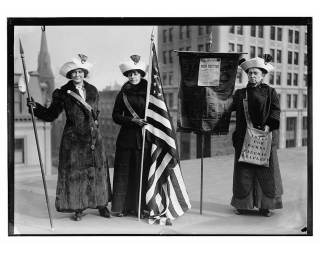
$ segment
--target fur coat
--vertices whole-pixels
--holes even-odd
[[[86,90],[86,103],[92,107],[91,113],[68,93],[68,89],[81,96],[72,81],[69,82],[53,92],[52,98],[52,102],[48,108],[46,108],[37,103],[37,108],[33,111],[36,117],[50,123],[55,120],[64,109],[66,116],[66,122],[61,140],[59,155],[58,177],[55,206],[58,212],[70,212],[81,211],[90,208],[95,208],[99,209],[105,207],[111,199],[111,189],[108,165],[103,144],[101,135],[97,125],[99,94],[96,87],[84,81],[84,85]]]

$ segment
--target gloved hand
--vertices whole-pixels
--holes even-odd
[[[139,119],[133,118],[131,121],[132,124],[135,124],[139,126],[143,126],[149,124],[143,119]]]
[[[265,125],[264,130],[265,132],[269,132],[270,128],[268,125]]]
[[[32,106],[35,110],[36,106],[36,103],[32,97],[30,98],[27,97],[26,99],[27,101],[27,106],[29,107]]]

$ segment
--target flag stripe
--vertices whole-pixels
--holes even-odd
[[[168,111],[167,108],[166,104],[164,103],[165,102],[157,98],[151,94],[150,95],[149,102],[155,105],[165,111]]]
[[[159,138],[163,140],[174,149],[176,149],[176,145],[174,140],[159,129],[155,127],[150,124],[146,125],[146,130],[147,130],[154,135]]]

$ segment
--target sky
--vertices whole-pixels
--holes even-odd
[[[72,58],[78,58],[77,54],[83,54],[89,57],[87,61],[93,64],[93,68],[87,79],[88,82],[96,86],[98,90],[103,90],[106,86],[113,85],[115,81],[122,85],[128,79],[122,75],[119,66],[120,64],[130,60],[130,56],[136,54],[141,56],[140,60],[149,63],[150,45],[153,26],[46,26],[45,29],[48,49],[51,61],[51,68],[55,77],[56,89],[65,84],[69,80],[59,75],[59,69],[64,63],[72,60]],[[14,37],[14,55],[16,58],[15,72],[22,73],[23,69],[19,49],[19,39],[21,40],[24,51],[26,65],[29,71],[37,70],[38,65],[37,58],[40,50],[41,36],[42,31],[40,26],[15,26]],[[154,27],[154,39],[155,45],[157,40],[157,27]]]
[[[56,80],[63,85],[67,80],[58,74],[59,68],[66,62],[77,57],[78,52],[88,56],[88,61],[94,65],[88,81],[101,90],[116,81],[121,83],[127,80],[121,73],[119,66],[122,62],[130,60],[130,55],[137,54],[141,56],[141,60],[148,63],[152,26],[126,27],[113,26],[105,27],[84,27],[46,26],[46,33],[51,62],[51,67]],[[319,52],[319,31],[320,11],[289,11],[285,12],[275,11],[241,11],[237,12],[215,11],[191,11],[187,12],[183,11],[147,12],[140,11],[122,12],[102,12],[98,11],[92,12],[71,11],[47,12],[26,11],[22,12],[10,11],[0,11],[0,30],[2,37],[0,50],[4,60],[0,61],[3,72],[1,79],[6,90],[8,82],[7,69],[7,60],[9,56],[7,50],[7,17],[90,17],[94,16],[103,17],[111,16],[116,17],[243,17],[313,17],[313,95],[314,99],[313,126],[313,137],[314,141],[313,152],[314,161],[313,166],[313,173],[314,183],[319,177],[319,159],[315,159],[319,153],[318,148],[319,133],[315,130],[319,122],[316,110],[319,106],[320,99],[317,99],[320,79],[318,74],[317,76]],[[21,39],[25,54],[26,65],[30,71],[37,69],[37,56],[39,52],[41,39],[41,27],[16,27],[14,44],[15,56],[18,56],[17,63],[17,70],[22,69],[22,64],[17,45],[17,39]],[[38,242],[40,238],[21,237],[8,238],[8,219],[7,208],[3,208],[1,212],[0,227],[0,241],[11,242]],[[7,142],[2,140],[1,151],[2,172],[0,176],[0,188],[1,198],[6,201],[8,196],[7,159]],[[253,242],[293,242],[292,237],[283,236],[268,238],[263,237],[255,238],[249,237],[219,237],[220,242]],[[317,226],[319,222],[318,216],[314,215],[314,231],[315,237],[295,237],[294,242],[315,242],[319,239]],[[162,238],[156,237],[156,242],[186,242],[185,238],[173,237]],[[79,242],[79,238],[50,238],[46,237],[42,242],[62,241],[67,242]],[[1,117],[5,122],[8,116],[7,107],[8,100],[3,98],[1,106],[2,112]],[[187,237],[188,242],[206,242],[212,238]],[[106,238],[82,238],[81,242],[105,242]],[[0,125],[3,136],[3,140],[7,139],[7,122]],[[314,200],[314,214],[320,209],[318,203]],[[314,195],[320,191],[319,184],[314,184]],[[122,242],[123,238],[112,237],[113,241]],[[133,238],[134,242],[139,239],[153,241],[149,238]],[[155,43],[157,40],[157,34],[155,30]]]

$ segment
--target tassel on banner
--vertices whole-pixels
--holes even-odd
[[[19,79],[18,86],[19,89],[22,95],[24,95],[26,92],[26,85],[27,85],[25,81],[25,77],[24,74],[22,74]],[[29,84],[30,78],[30,76],[27,72],[27,81]]]

